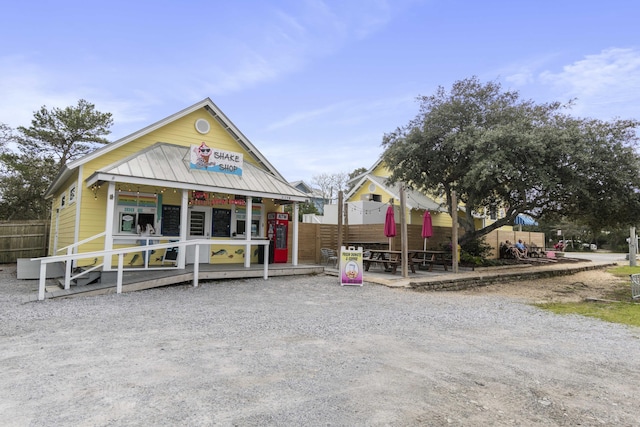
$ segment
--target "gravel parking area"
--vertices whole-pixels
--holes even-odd
[[[362,287],[341,287],[336,277],[312,276],[201,283],[201,287],[177,286],[125,294],[23,303],[26,296],[37,288],[37,281],[15,281],[15,266],[0,266],[0,423],[5,426],[209,426],[286,426],[377,426],[447,425],[458,426],[639,425],[638,400],[640,393],[640,330],[576,316],[556,316],[513,298],[479,293],[426,293],[367,284]]]

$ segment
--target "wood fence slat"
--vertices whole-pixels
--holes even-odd
[[[47,246],[49,238],[48,220],[30,220],[28,221],[0,221],[0,263],[15,263],[20,258],[29,258],[45,256],[47,252]]]

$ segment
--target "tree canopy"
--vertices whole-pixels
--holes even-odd
[[[475,77],[453,83],[450,93],[440,86],[433,96],[419,96],[420,107],[419,114],[407,124],[384,136],[383,143],[385,150],[383,159],[391,172],[390,181],[406,183],[411,188],[444,197],[452,214],[451,195],[454,190],[458,199],[465,207],[465,214],[457,217],[465,232],[461,242],[477,238],[503,225],[511,225],[518,213],[528,213],[538,218],[551,217],[559,215],[581,221],[592,228],[633,224],[637,220],[640,207],[640,162],[635,149],[638,143],[637,129],[640,123],[635,120],[604,121],[572,117],[564,112],[568,106],[557,102],[537,104],[530,100],[522,100],[516,91],[504,91],[497,82],[482,83]],[[474,215],[487,209],[505,208],[506,216],[486,227],[476,231]]]
[[[16,132],[5,124],[0,124],[0,219],[12,219],[18,216],[22,219],[43,219],[48,217],[49,203],[44,200],[44,194],[63,166],[68,162],[78,158],[109,142],[103,137],[110,133],[109,128],[113,122],[111,113],[103,113],[96,111],[94,105],[81,98],[76,106],[48,110],[45,105],[35,112],[30,128],[18,127]],[[18,153],[8,149],[9,143],[15,143]]]
[[[46,106],[42,106],[40,110],[35,112],[30,128],[21,127],[17,128],[21,135],[16,139],[23,153],[35,154],[42,158],[54,158],[60,169],[69,161],[76,159],[96,149],[98,146],[110,142],[103,137],[111,133],[109,129],[113,123],[112,114],[97,111],[94,105],[81,98],[76,107],[55,108],[48,110]]]

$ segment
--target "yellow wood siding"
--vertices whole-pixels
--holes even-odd
[[[370,180],[367,179],[365,183],[346,201],[350,202],[361,201],[363,196],[371,194],[377,194],[381,196],[381,203],[388,203],[390,198],[393,196],[383,188],[377,185]],[[370,185],[372,184],[376,185],[374,191],[370,191]],[[397,200],[393,202],[397,205]]]
[[[56,233],[59,231],[56,228],[56,222],[57,216],[56,211],[59,207],[60,202],[59,197],[53,197],[51,200],[51,208],[50,229],[48,250],[47,255],[50,256],[54,255],[54,245],[56,237]]]
[[[391,173],[390,173],[389,169],[385,166],[384,162],[380,162],[374,169],[371,173],[372,175],[376,176],[385,177],[389,177]]]
[[[54,241],[56,233],[58,233],[57,247],[56,250],[72,244],[74,241],[77,203],[80,203],[77,196],[79,183],[78,184],[77,174],[75,174],[62,184],[59,192],[54,196],[52,201],[51,228],[49,255],[60,255],[64,253],[60,252],[54,253]],[[70,188],[75,185],[76,197],[74,202],[70,202]],[[61,201],[64,194],[65,200],[65,205],[61,207]]]
[[[83,185],[81,198],[76,201],[81,204],[80,214],[82,218],[79,233],[79,241],[88,238],[104,231],[106,223],[106,201],[108,185],[104,184],[96,193],[97,200],[90,188],[86,187],[85,180],[95,172],[132,155],[159,142],[163,142],[185,146],[198,145],[203,142],[213,148],[229,151],[243,153],[244,161],[260,166],[244,148],[204,109],[200,109],[124,145],[84,164],[83,169],[83,175],[79,181],[75,175],[72,181],[78,181],[78,186]],[[59,222],[60,226],[58,241],[58,248],[71,244],[74,242],[75,208],[66,207],[62,209]],[[169,190],[163,194],[163,204],[181,205],[181,192]],[[100,238],[82,246],[80,252],[86,252],[104,249],[104,239]],[[121,186],[122,191],[138,191],[151,194],[161,192],[161,188],[142,186],[128,187]],[[200,134],[195,128],[196,119],[206,119],[210,125],[210,131],[206,134]],[[53,197],[54,210],[59,206],[61,191],[68,191],[68,183]],[[55,215],[52,215],[52,231],[55,224]]]
[[[89,162],[84,167],[85,173],[84,180],[95,171],[110,165],[134,154],[158,142],[164,142],[184,146],[199,145],[203,142],[213,148],[242,153],[245,161],[253,164],[258,165],[248,152],[242,148],[220,124],[203,109],[188,115],[164,126],[103,155]],[[206,119],[211,127],[210,132],[204,135],[197,132],[194,125],[197,119]]]

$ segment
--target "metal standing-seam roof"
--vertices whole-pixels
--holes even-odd
[[[99,181],[114,181],[122,183],[126,183],[212,192],[217,192],[247,196],[255,196],[286,200],[303,202],[308,200],[308,196],[281,179],[266,171],[248,162],[243,162],[243,172],[241,176],[190,168],[190,148],[185,146],[159,142],[129,157],[96,171],[87,180],[87,186]]]

